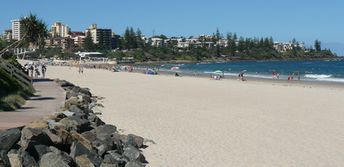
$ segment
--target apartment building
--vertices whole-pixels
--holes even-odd
[[[16,20],[11,20],[12,24],[12,39],[15,40],[20,40],[22,37],[22,31],[21,24],[19,19],[14,19]]]
[[[112,30],[110,29],[101,29],[97,27],[97,24],[92,24],[86,31],[86,36],[89,33],[92,38],[93,42],[94,43],[102,47],[107,49],[111,49],[112,47]]]

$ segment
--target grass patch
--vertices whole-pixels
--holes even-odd
[[[16,109],[25,104],[26,100],[23,98],[25,97],[23,97],[18,94],[11,94],[13,95],[9,95],[5,97],[0,100],[0,110],[2,109],[4,111],[11,111]]]

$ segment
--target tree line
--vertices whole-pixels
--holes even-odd
[[[84,43],[80,48],[62,51],[61,48],[44,48],[44,38],[47,37],[47,26],[42,20],[38,19],[36,15],[30,14],[28,17],[22,18],[22,21],[24,29],[24,38],[16,42],[15,46],[13,42],[9,44],[5,42],[0,41],[0,49],[5,50],[9,45],[16,47],[20,45],[32,46],[33,45],[39,48],[38,53],[49,57],[55,55],[57,55],[62,58],[77,57],[72,53],[78,50],[85,51],[99,51],[111,58],[134,57],[137,61],[184,60],[206,61],[207,60],[226,60],[237,59],[241,60],[260,59],[294,59],[300,58],[304,59],[309,58],[316,58],[331,57],[336,56],[330,50],[321,48],[321,42],[317,39],[314,44],[314,49],[305,50],[299,47],[299,42],[294,39],[291,42],[292,48],[284,52],[278,52],[274,47],[274,41],[272,37],[254,38],[246,38],[235,33],[227,33],[225,38],[218,29],[209,37],[200,37],[198,41],[205,42],[213,42],[215,46],[209,47],[197,47],[177,48],[177,41],[171,41],[159,47],[153,47],[151,38],[144,39],[141,31],[138,27],[136,30],[132,27],[127,27],[122,36],[116,35],[112,40],[113,46],[117,48],[115,52],[110,48],[106,48],[100,44],[94,44],[90,32],[87,33]],[[158,37],[164,40],[168,38],[164,35],[153,36]],[[218,44],[225,39],[226,41],[226,46]]]

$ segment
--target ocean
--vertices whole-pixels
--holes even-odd
[[[319,81],[332,82],[344,82],[344,61],[240,61],[238,62],[229,62],[207,63],[181,64],[165,64],[158,66],[159,70],[164,71],[175,71],[183,73],[199,73],[210,74],[217,70],[222,70],[225,76],[236,76],[242,71],[246,70],[245,76],[259,78],[273,79],[273,72],[278,73],[279,75],[279,79],[286,79],[290,76],[294,75],[294,81],[299,75],[301,80]]]

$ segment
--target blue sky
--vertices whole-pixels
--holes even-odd
[[[141,29],[143,33],[149,36],[153,34],[164,34],[168,36],[196,36],[202,34],[212,34],[218,28],[224,35],[228,32],[234,32],[246,37],[260,37],[271,36],[277,41],[288,41],[295,38],[308,44],[312,44],[315,39],[321,40],[325,46],[334,47],[340,47],[334,49],[344,55],[344,23],[343,19],[344,13],[344,0],[338,0],[235,0],[130,0],[99,0],[95,1],[87,0],[59,0],[55,1],[43,0],[1,0],[0,21],[0,32],[10,27],[10,20],[24,16],[31,12],[38,15],[41,18],[50,26],[54,21],[60,21],[70,26],[73,31],[84,31],[91,23],[97,23],[99,27],[106,28],[110,28],[118,34],[122,34],[126,26],[130,26]]]

